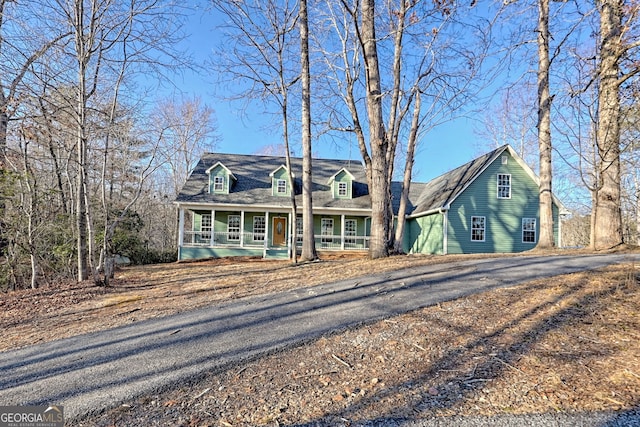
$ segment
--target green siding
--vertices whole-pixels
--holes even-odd
[[[188,260],[212,258],[220,258],[234,256],[248,256],[263,257],[263,249],[257,248],[244,248],[236,247],[238,248],[220,247],[181,247],[179,251],[179,260]]]
[[[444,214],[436,214],[419,217],[408,221],[406,225],[405,236],[405,251],[411,253],[436,254],[443,254],[443,245],[444,239],[443,230]]]
[[[502,156],[508,156],[508,163],[503,165],[500,156],[452,203],[448,216],[448,244],[447,253],[497,253],[518,252],[532,249],[537,243],[522,243],[522,218],[536,218],[536,240],[539,234],[539,220],[538,189],[537,185],[519,164],[505,151]],[[485,242],[472,241],[470,225],[472,215],[485,217]],[[511,174],[511,199],[497,199],[497,174]]]

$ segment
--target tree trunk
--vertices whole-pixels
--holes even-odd
[[[308,23],[307,0],[300,0],[300,10],[299,15],[301,46],[302,114],[302,145],[303,149],[302,172],[302,176],[303,232],[303,237],[301,259],[304,261],[310,261],[318,258],[315,245],[312,200],[312,165],[311,132],[310,93],[310,72],[308,30]]]
[[[550,95],[549,80],[550,67],[549,48],[549,0],[539,0],[538,5],[539,10],[538,31],[538,90],[538,134],[540,169],[539,198],[540,224],[540,233],[537,248],[542,249],[549,249],[555,246],[553,230],[552,172],[551,110],[552,99]]]
[[[388,143],[384,127],[383,116],[381,83],[375,29],[375,0],[361,0],[362,16],[362,46],[366,72],[366,100],[371,151],[371,169],[369,183],[369,190],[372,212],[370,249],[370,257],[374,259],[388,256],[388,239],[390,227],[390,194],[387,176],[389,171],[387,159]]]
[[[623,0],[604,0],[599,2],[600,20],[600,35],[601,36],[599,78],[597,144],[600,166],[599,170],[601,182],[595,207],[597,211],[594,230],[595,234],[593,245],[595,249],[608,249],[623,243],[622,219],[621,215],[620,160],[620,107],[619,86],[620,60],[623,49],[621,37]]]
[[[76,57],[78,64],[78,80],[76,112],[77,127],[76,132],[77,168],[76,221],[77,243],[77,279],[80,283],[88,278],[88,256],[89,252],[88,245],[87,200],[86,164],[87,154],[86,125],[86,116],[87,90],[86,86],[87,58],[84,30],[84,8],[83,1],[76,0],[74,11],[74,17]]]
[[[419,126],[419,121],[421,105],[420,91],[416,91],[414,109],[412,121],[407,148],[407,155],[402,186],[402,193],[398,211],[396,230],[395,234],[394,253],[402,253],[406,221],[405,217],[406,213],[414,161],[415,148],[417,144],[417,138]]]
[[[297,263],[297,254],[296,239],[297,235],[296,226],[297,209],[295,197],[295,180],[291,165],[288,128],[288,122],[287,99],[286,92],[283,96],[282,113],[284,142],[285,148],[285,160],[290,186],[290,197],[292,216],[289,226],[289,239],[291,243],[291,250],[290,257],[294,263]]]

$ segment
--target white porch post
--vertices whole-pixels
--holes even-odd
[[[292,216],[291,211],[288,215],[289,221],[289,238],[287,239],[288,253],[291,258],[292,250],[292,246],[294,251],[296,247],[292,245],[293,242],[293,235],[295,232],[295,226],[292,222]]]
[[[211,227],[210,242],[210,246],[214,246],[215,242],[215,211],[213,208],[211,211]]]
[[[266,258],[268,246],[269,230],[269,223],[270,225],[269,217],[269,213],[267,210],[265,213],[265,232],[264,241],[263,254],[263,258]]]
[[[245,215],[245,210],[241,211],[241,215],[240,234],[240,247],[244,247],[244,235],[245,227],[244,229]]]
[[[345,249],[345,216],[343,213],[341,216],[341,250],[344,251]]]
[[[178,246],[179,248],[183,246],[184,242],[184,212],[184,208],[180,207],[179,210],[179,223],[178,228],[179,226],[178,235]]]

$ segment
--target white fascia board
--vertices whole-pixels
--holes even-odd
[[[179,208],[191,210],[241,211],[252,212],[266,212],[264,211],[274,212],[278,211],[287,212],[291,211],[291,206],[275,205],[256,205],[234,204],[215,204],[200,202],[193,203],[174,202]],[[361,216],[364,215],[371,215],[371,209],[366,209],[350,208],[352,209],[319,207],[313,209],[313,214],[340,215],[340,214]],[[298,207],[298,212],[302,212],[302,207]]]
[[[412,219],[420,217],[434,214],[438,213],[443,214],[447,212],[450,208],[450,203],[449,203],[445,206],[434,209],[416,214],[407,215],[406,218],[408,219]]]

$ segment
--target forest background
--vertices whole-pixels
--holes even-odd
[[[104,280],[116,254],[125,256],[135,263],[152,263],[176,260],[177,214],[172,202],[202,153],[230,146],[227,132],[223,141],[213,104],[236,111],[243,122],[259,126],[259,132],[232,135],[253,153],[284,154],[285,144],[294,155],[302,150],[299,22],[297,1],[222,1],[187,3],[168,0],[40,0],[0,2],[0,290],[36,287],[63,280]],[[463,151],[468,157],[509,142],[536,171],[539,167],[538,125],[539,97],[538,65],[539,4],[535,2],[418,1],[338,2],[316,0],[309,3],[309,39],[313,152],[316,157],[359,157],[358,151],[373,149],[370,132],[358,132],[369,125],[370,70],[359,26],[363,22],[361,3],[374,7],[381,101],[387,134],[397,143],[387,173],[400,181],[406,165],[419,165],[409,173],[424,178],[426,165]],[[620,108],[619,170],[613,178],[619,183],[623,241],[636,244],[640,238],[640,202],[638,80],[638,2],[591,2],[579,1],[551,2],[549,16],[551,134],[553,142],[553,191],[574,214],[563,224],[565,245],[590,245],[590,220],[605,169],[598,134],[604,41],[601,18],[612,3],[621,19],[617,34],[624,49],[617,52]],[[209,16],[214,34],[206,55],[195,55],[188,31],[195,16]],[[446,150],[434,150],[442,128],[461,121],[475,121],[476,142],[452,138]],[[210,76],[212,98],[180,91],[186,76]],[[255,136],[271,125],[275,140]]]

